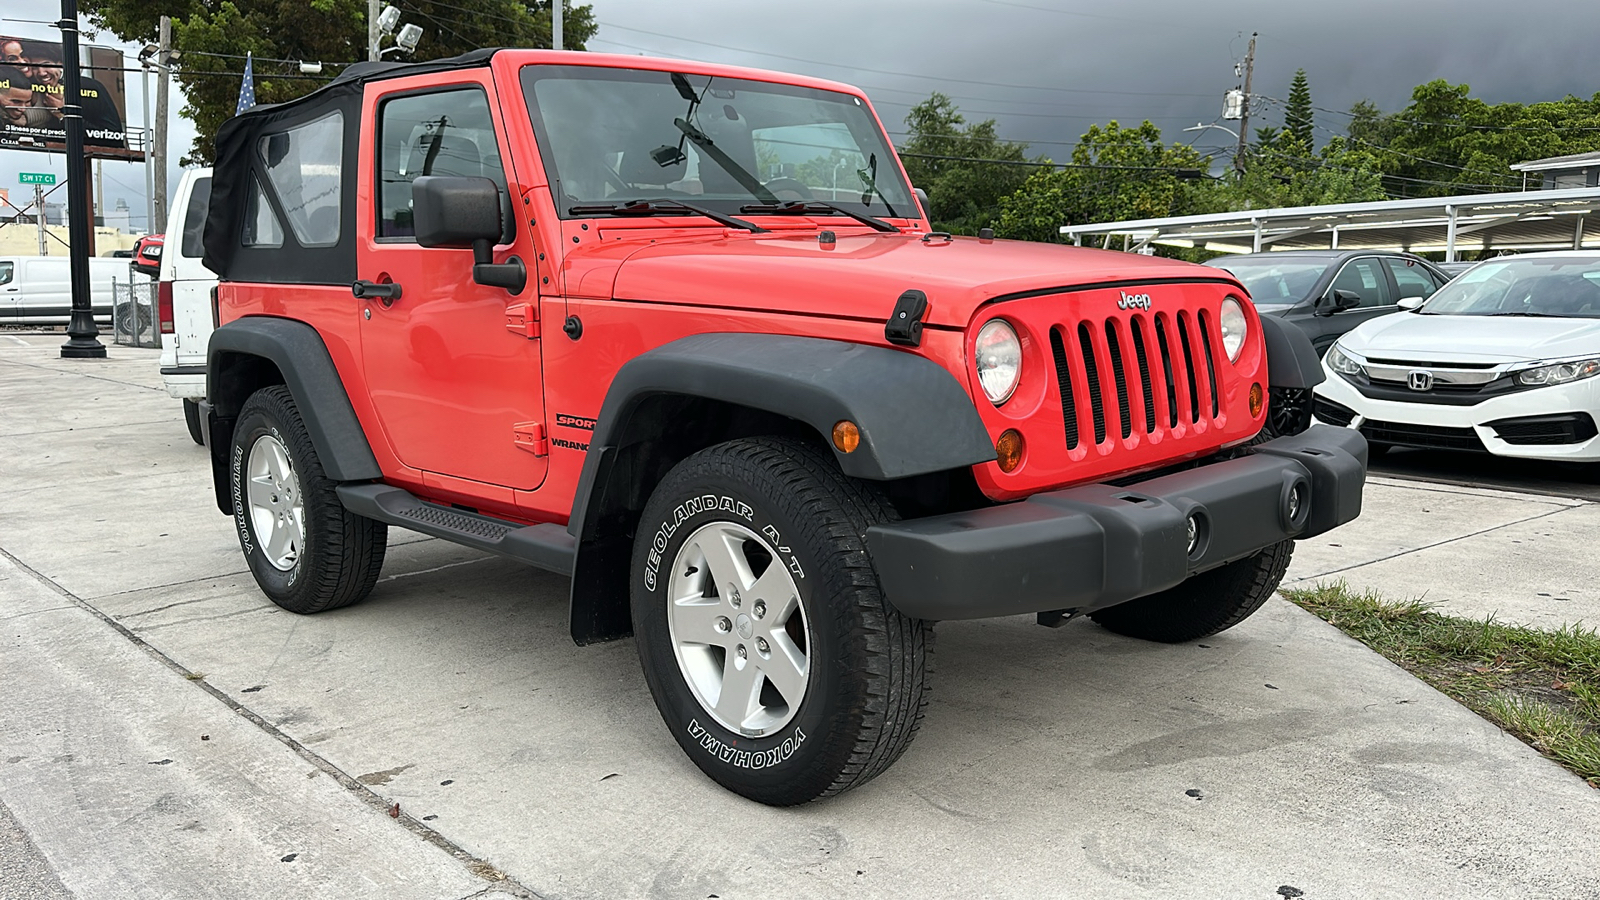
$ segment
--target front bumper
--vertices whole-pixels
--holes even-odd
[[[1059,610],[1088,612],[1172,588],[1192,575],[1250,555],[1281,541],[1315,536],[1354,519],[1359,514],[1367,461],[1366,441],[1358,432],[1319,425],[1300,435],[1281,438],[1254,447],[1247,455],[1152,479],[1124,488],[1098,483],[1038,494],[1023,502],[870,527],[866,542],[888,599],[905,615],[930,620],[970,619]],[[1189,549],[1189,517],[1199,524],[1194,548]],[[1292,516],[1290,497],[1300,496]]]
[[[1470,405],[1398,401],[1367,397],[1343,377],[1331,373],[1315,390],[1315,396],[1338,404],[1360,416],[1349,425],[1364,432],[1375,442],[1435,449],[1467,449],[1506,457],[1560,461],[1587,462],[1600,460],[1600,436],[1566,443],[1515,443],[1502,439],[1497,423],[1531,417],[1600,413],[1600,379],[1587,379],[1567,384],[1527,389],[1491,397]]]

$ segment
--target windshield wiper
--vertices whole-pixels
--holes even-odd
[[[870,204],[874,192],[883,200],[887,213],[891,216],[897,216],[887,198],[876,184],[877,162],[876,154],[872,153],[869,158],[869,164],[867,169],[858,169],[857,174],[864,185],[861,201],[864,206]]]
[[[749,214],[766,214],[793,215],[835,213],[847,216],[870,227],[879,232],[890,233],[901,233],[901,229],[890,223],[870,215],[858,212],[824,201],[793,201],[776,205],[766,204],[755,204],[742,206],[739,212]]]
[[[753,175],[714,143],[710,137],[683,118],[675,118],[673,124],[691,141],[699,147],[746,190],[764,202],[776,204],[778,202],[774,194]]]
[[[568,213],[575,216],[598,215],[635,216],[669,214],[680,211],[685,211],[708,218],[721,224],[755,233],[769,233],[769,230],[753,223],[697,205],[670,198],[632,200],[621,203],[577,205],[569,208]]]

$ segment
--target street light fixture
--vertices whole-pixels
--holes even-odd
[[[1181,129],[1185,132],[1201,131],[1213,128],[1225,131],[1238,140],[1239,134],[1231,129],[1217,124],[1205,124],[1197,123],[1197,126]]]

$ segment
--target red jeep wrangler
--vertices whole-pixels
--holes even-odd
[[[934,233],[865,95],[845,85],[763,71],[599,54],[487,49],[427,64],[362,63],[301,101],[252,109],[221,129],[205,240],[206,264],[221,275],[204,413],[217,493],[262,591],[286,610],[309,614],[357,602],[374,587],[392,524],[571,575],[570,629],[578,644],[635,636],[646,679],[669,730],[696,764],[725,787],[766,804],[796,804],[865,784],[906,751],[926,709],[934,621],[1029,614],[1050,625],[1084,613],[1117,633],[1171,643],[1205,636],[1243,621],[1276,589],[1296,539],[1323,533],[1359,514],[1367,451],[1358,432],[1322,426],[1265,440],[1268,389],[1307,389],[1323,377],[1308,340],[1274,318],[1258,318],[1239,283],[1223,270],[1111,252]]]

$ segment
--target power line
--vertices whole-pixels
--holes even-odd
[[[1187,167],[1167,166],[1140,166],[1105,164],[1086,164],[1005,160],[938,154],[931,154],[899,151],[897,147],[897,154],[903,157],[938,160],[976,162],[1026,167],[1054,169],[1151,171],[1170,172],[1181,178],[1192,178],[1211,177],[1202,170]]]

